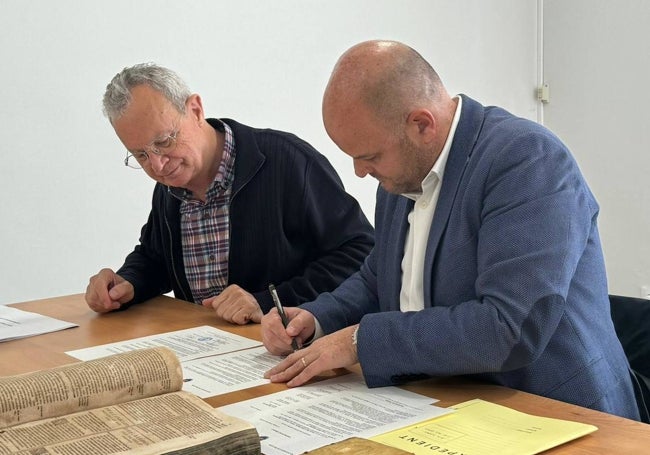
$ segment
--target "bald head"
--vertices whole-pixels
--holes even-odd
[[[329,136],[343,152],[352,157],[356,174],[360,177],[370,175],[378,179],[385,190],[398,194],[420,192],[423,180],[439,157],[448,136],[458,102],[449,96],[436,72],[415,50],[403,44],[390,41],[367,41],[354,46],[342,55],[335,66],[324,94],[323,103],[323,122]]]
[[[323,98],[323,115],[327,128],[328,117],[335,113],[340,115],[360,104],[375,115],[378,120],[393,123],[403,121],[413,109],[424,108],[435,110],[437,105],[448,101],[449,97],[437,73],[421,55],[407,45],[393,41],[368,41],[353,46],[340,57],[332,73]]]

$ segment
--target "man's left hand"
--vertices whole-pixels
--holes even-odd
[[[264,377],[274,382],[286,382],[288,387],[294,387],[302,385],[317,375],[329,370],[351,366],[358,362],[356,346],[352,342],[352,336],[357,325],[345,328],[316,340],[308,347],[296,351],[288,356],[277,365],[265,373]]]
[[[231,285],[227,287],[217,296],[206,299],[202,301],[203,306],[213,309],[217,316],[229,322],[241,325],[251,322],[258,323],[262,320],[263,313],[257,301],[253,295],[236,285]]]

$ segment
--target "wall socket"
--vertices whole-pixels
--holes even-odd
[[[649,299],[650,301],[650,285],[642,285],[640,288],[640,297],[645,299]]]

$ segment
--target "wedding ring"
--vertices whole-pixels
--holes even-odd
[[[301,359],[304,369],[305,368],[307,367],[307,364],[304,357],[302,358]]]

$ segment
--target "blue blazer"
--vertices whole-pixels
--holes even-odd
[[[358,356],[368,387],[382,386],[430,376],[470,375],[490,382],[630,418],[639,419],[626,359],[610,318],[606,273],[596,222],[599,207],[566,146],[547,129],[531,121],[514,116],[497,107],[485,107],[464,95],[461,114],[444,173],[438,202],[430,230],[424,266],[424,311],[400,313],[401,263],[413,200],[378,189],[375,219],[375,246],[359,271],[333,291],[301,306],[313,313],[327,334],[359,322]]]

